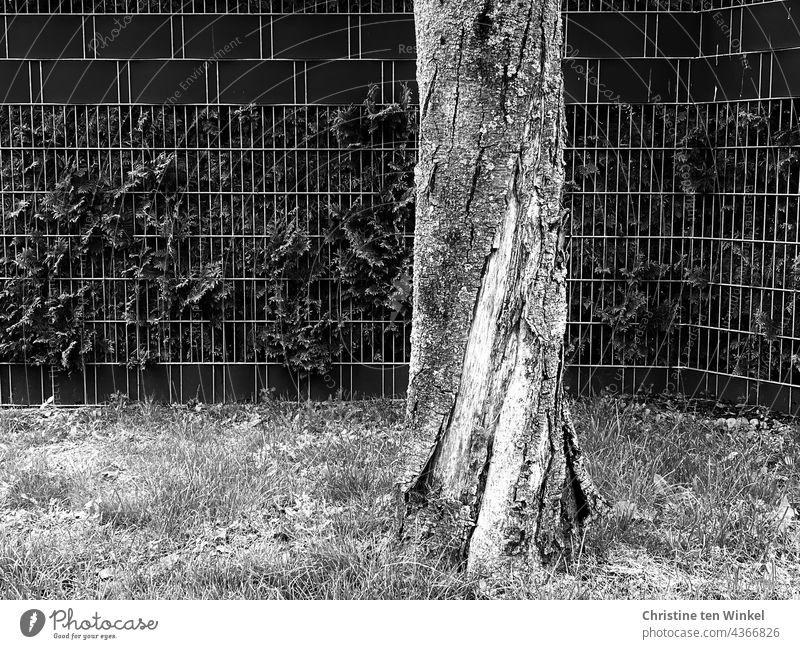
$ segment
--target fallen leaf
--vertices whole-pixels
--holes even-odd
[[[653,476],[653,482],[656,492],[660,495],[665,497],[669,495],[671,491],[671,487],[664,477],[657,473]]]

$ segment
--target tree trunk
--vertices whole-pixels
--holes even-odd
[[[462,548],[471,571],[506,562],[537,564],[570,551],[582,524],[604,504],[585,471],[575,433],[562,403],[562,345],[566,326],[565,261],[563,247],[564,212],[561,207],[564,130],[560,0],[415,0],[421,123],[419,160],[416,170],[417,195],[411,371],[407,417],[415,436],[411,467],[403,485],[407,502],[448,502],[457,507]]]

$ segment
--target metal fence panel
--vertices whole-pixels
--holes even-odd
[[[0,345],[0,403],[91,403],[117,392],[177,401],[253,398],[265,387],[295,397],[402,395],[407,379],[409,312],[352,300],[357,279],[333,272],[336,255],[356,244],[330,239],[338,214],[374,213],[387,179],[400,180],[413,158],[413,129],[401,143],[381,129],[355,147],[336,140],[333,123],[349,103],[361,103],[373,83],[378,108],[400,101],[414,76],[413,24],[408,0],[310,3],[250,0],[71,2],[6,0],[0,66],[5,94],[0,112],[0,151],[5,332]],[[672,388],[764,402],[784,410],[797,410],[799,334],[795,308],[800,275],[797,74],[800,37],[785,19],[800,9],[797,2],[597,1],[571,0],[565,3],[567,116],[569,129],[567,205],[572,215],[568,382],[574,390]],[[406,216],[392,226],[398,260],[411,248],[413,222]],[[110,205],[83,209],[80,223],[45,218],[109,196]],[[50,261],[43,280],[32,265],[33,252]],[[13,310],[36,292],[42,300],[26,314]],[[297,246],[295,258],[275,252],[276,242]],[[329,356],[323,360],[310,340],[327,341]],[[281,332],[300,332],[282,349]]]

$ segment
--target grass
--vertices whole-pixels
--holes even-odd
[[[643,402],[608,397],[574,403],[573,413],[597,482],[614,507],[608,516],[589,529],[579,559],[542,579],[525,574],[505,574],[474,580],[450,566],[444,556],[392,543],[391,493],[403,452],[402,404],[387,402],[296,404],[272,402],[257,406],[173,407],[139,404],[64,411],[50,409],[0,411],[0,595],[4,598],[609,598],[787,598],[800,596],[800,525],[793,517],[800,498],[800,428],[759,411],[723,412],[675,401]]]

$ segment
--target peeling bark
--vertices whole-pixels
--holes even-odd
[[[566,271],[563,247],[564,213],[561,206],[564,128],[560,2],[553,0],[415,0],[418,78],[422,106],[419,161],[416,170],[417,194],[411,375],[407,416],[416,440],[402,488],[408,503],[446,502],[460,509],[462,548],[471,570],[485,569],[499,562],[523,562],[534,565],[569,552],[585,521],[596,514],[603,502],[586,473],[574,429],[562,402],[562,347],[566,323]]]

